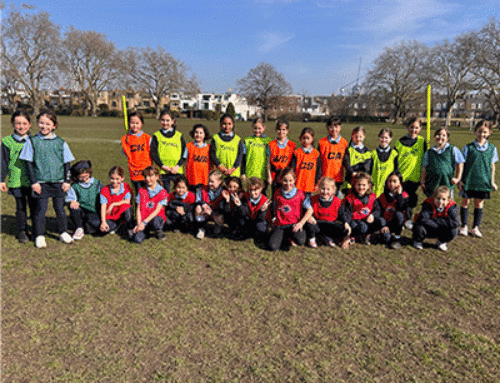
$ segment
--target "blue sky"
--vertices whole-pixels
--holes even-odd
[[[463,32],[480,29],[492,16],[500,20],[500,6],[498,0],[484,0],[480,2],[440,0],[327,0],[309,1],[287,0],[262,0],[234,1],[222,0],[200,1],[165,1],[151,0],[140,5],[138,1],[95,0],[79,1],[56,0],[46,1],[6,1],[2,17],[6,16],[11,6],[20,7],[24,2],[49,13],[53,22],[60,25],[63,31],[71,25],[78,29],[101,31],[120,48],[131,46],[160,46],[187,64],[200,80],[202,91],[225,92],[230,88],[234,90],[238,79],[244,77],[250,69],[264,61],[273,64],[291,84],[295,93],[322,94],[338,94],[341,87],[356,80],[361,57],[361,77],[385,47],[404,40],[416,40],[429,45],[454,37]]]

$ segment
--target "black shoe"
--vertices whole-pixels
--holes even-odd
[[[160,240],[165,240],[166,238],[165,233],[161,230],[160,230],[155,233],[155,237]]]
[[[30,241],[28,236],[26,232],[25,231],[21,231],[20,233],[19,231],[18,238],[19,242],[24,244],[29,242]]]

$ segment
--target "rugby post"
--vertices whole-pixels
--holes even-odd
[[[128,133],[128,119],[127,112],[126,99],[124,95],[122,97],[123,110],[124,116],[125,128]]]
[[[431,85],[428,85],[427,90],[427,134],[426,138],[427,142],[427,146],[430,147],[431,129]]]

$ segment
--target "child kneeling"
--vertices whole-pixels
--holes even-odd
[[[440,186],[434,191],[433,195],[425,200],[422,204],[421,212],[416,216],[413,228],[413,233],[414,247],[417,249],[423,249],[422,241],[426,238],[437,238],[436,246],[443,251],[447,251],[447,243],[451,242],[458,234],[459,222],[458,206],[451,198],[451,192],[449,188],[445,186]]]

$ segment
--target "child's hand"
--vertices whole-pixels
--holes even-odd
[[[223,190],[222,193],[223,198],[225,199],[228,204],[230,200],[230,195],[228,191],[227,190]]]
[[[162,165],[161,169],[167,172],[168,173],[170,173],[172,168],[165,165]]]
[[[204,204],[202,208],[203,208],[203,212],[207,215],[211,215],[212,214],[212,210],[208,204]]]
[[[452,178],[450,182],[452,186],[453,185],[457,185],[455,184],[459,183],[460,179],[455,177],[456,178]]]
[[[309,218],[307,222],[314,225],[317,223],[316,219],[314,217],[310,217],[312,218]]]
[[[102,222],[100,226],[100,228],[101,232],[105,232],[105,233],[109,231],[109,224],[108,226],[107,222]]]
[[[34,192],[38,194],[41,194],[41,185],[38,183],[34,184],[31,187]]]
[[[402,185],[399,185],[398,189],[396,191],[397,194],[401,194],[403,193],[403,189]]]
[[[141,220],[141,222],[137,224],[137,226],[133,229],[134,233],[137,233],[144,230],[146,225]]]
[[[62,183],[62,186],[61,187],[63,192],[65,193],[69,190],[71,185],[68,183]]]
[[[184,207],[180,206],[179,205],[176,209],[177,213],[181,215],[185,215],[185,212]]]
[[[112,211],[115,206],[114,203],[112,203],[107,207],[106,212],[106,214],[111,214]]]
[[[232,175],[233,173],[236,169],[233,167],[229,169],[227,169],[227,175]]]
[[[492,185],[493,190],[496,191],[498,190],[498,188],[497,184],[493,182]]]
[[[71,209],[78,209],[80,205],[77,201],[71,201],[69,206],[70,206]]]
[[[389,228],[386,226],[381,229],[381,233],[389,233]]]
[[[269,207],[272,202],[270,201],[272,200],[268,200],[262,205],[260,210],[262,211],[266,211]]]
[[[180,168],[180,167],[181,166],[177,165],[175,166],[171,168],[170,167],[171,174],[177,174]]]
[[[300,221],[295,224],[294,224],[293,228],[293,232],[301,231],[303,227],[303,223],[301,223]]]
[[[7,190],[7,186],[5,182],[1,182],[0,185],[0,191],[6,192]]]
[[[366,218],[366,222],[370,224],[374,222],[374,218],[373,214],[371,214]]]
[[[237,196],[239,195],[234,195],[233,198],[233,200],[236,206],[239,206],[237,207],[241,206],[241,201],[239,197]]]
[[[349,224],[347,223],[345,223],[344,226],[345,230],[347,230],[347,236],[351,236],[350,235],[352,231],[352,230]]]
[[[244,174],[242,176],[241,174],[241,179],[244,183],[247,179],[247,178],[245,174]]]
[[[272,176],[269,176],[267,181],[269,185],[271,185],[273,181]]]

